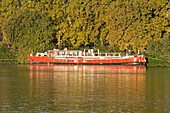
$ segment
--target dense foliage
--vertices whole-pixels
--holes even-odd
[[[165,39],[160,42],[153,42],[151,41],[147,48],[148,48],[148,50],[147,54],[150,56],[160,59],[164,59],[170,61],[170,38],[166,39]]]
[[[3,41],[10,45],[11,48],[17,53],[18,59],[23,62],[25,61],[28,54],[30,50],[34,50],[34,53],[38,51],[42,51],[44,48],[48,48],[48,44],[52,49],[53,42],[58,47],[65,46],[76,49],[77,48],[85,48],[89,47],[98,48],[103,50],[114,51],[123,51],[128,48],[130,51],[136,52],[139,50],[149,52],[151,56],[167,59],[168,56],[165,53],[169,52],[169,50],[163,49],[153,50],[152,46],[153,47],[162,46],[169,48],[169,40],[165,46],[163,42],[170,36],[170,5],[168,0],[124,0],[125,1],[117,0],[2,0],[0,6],[1,6],[0,21],[0,32],[3,36]],[[156,55],[158,50],[161,56]],[[25,58],[20,56],[24,56],[25,54]]]
[[[17,63],[16,56],[15,58],[15,53],[9,49],[7,45],[6,44],[2,44],[1,42],[0,47],[0,63]]]
[[[39,11],[23,11],[18,14],[13,16],[13,17],[8,19],[4,25],[3,28],[5,36],[4,39],[9,46],[11,46],[11,48],[14,52],[15,50],[15,55],[16,55],[19,62],[22,63],[26,61],[28,56],[32,51],[35,53],[39,51],[44,51],[44,49],[49,48],[51,48],[48,46],[55,47],[53,46],[52,46],[52,42],[54,42],[54,38],[52,37],[53,33],[53,32],[50,20],[48,19],[46,14],[38,12]]]

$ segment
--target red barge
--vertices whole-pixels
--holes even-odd
[[[99,50],[95,53],[94,51],[93,53],[93,49],[83,50],[69,50],[65,49],[63,50],[56,49],[52,50],[48,50],[47,52],[41,53],[36,53],[36,54],[34,57],[31,53],[28,59],[30,63],[40,63],[57,64],[72,64],[76,65],[80,64],[85,65],[141,65],[146,66],[147,62],[147,60],[146,56],[142,55],[131,55],[121,56],[120,54],[110,53],[100,53]]]

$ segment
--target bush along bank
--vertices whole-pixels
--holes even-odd
[[[0,50],[0,64],[18,64],[18,62],[15,56],[15,53],[10,50],[7,46],[8,45],[3,44],[5,45],[1,45]]]
[[[160,67],[166,66],[170,66],[170,61],[164,60],[165,59],[160,59],[152,57],[148,57],[148,62],[147,66],[162,66]]]

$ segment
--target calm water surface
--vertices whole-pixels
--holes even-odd
[[[58,65],[0,65],[0,113],[6,113],[13,112],[18,113],[22,112],[37,113],[170,113],[170,67],[149,67],[146,69],[145,67],[125,66],[94,66]]]

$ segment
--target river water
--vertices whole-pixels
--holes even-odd
[[[0,113],[7,113],[11,112],[20,113],[83,113],[170,113],[170,67],[150,67],[146,68],[141,66],[97,66],[85,65],[87,66],[77,65],[0,65]]]

